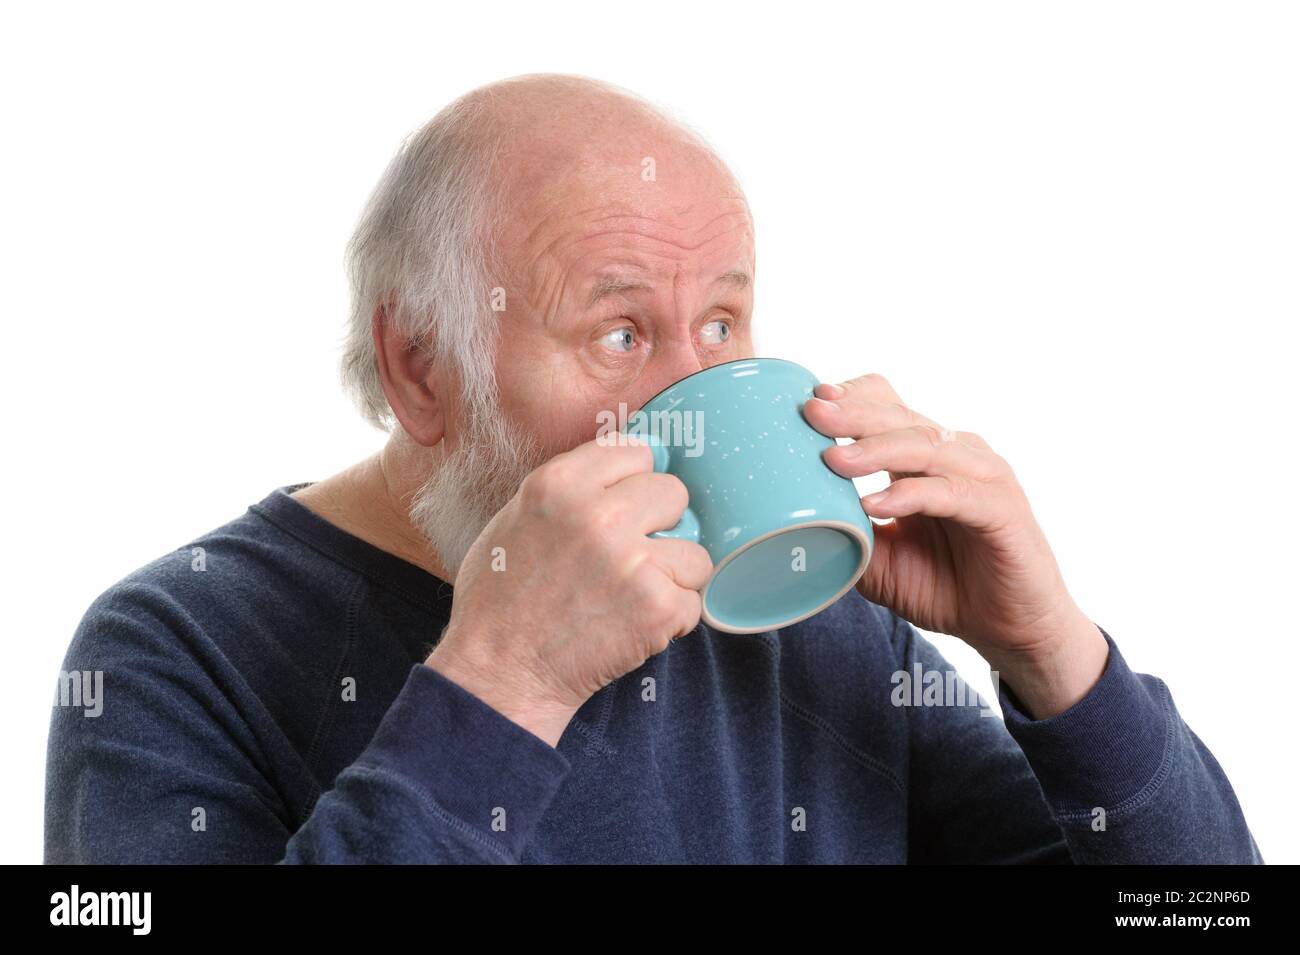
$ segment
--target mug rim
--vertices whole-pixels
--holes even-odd
[[[748,542],[715,565],[707,583],[701,591],[701,617],[708,626],[720,632],[743,635],[761,634],[792,626],[821,612],[842,598],[857,584],[868,566],[874,550],[873,533],[869,534],[859,526],[850,522],[833,519],[815,519],[773,529]],[[719,620],[709,611],[706,598],[709,590],[724,567],[759,543],[792,531],[810,527],[823,527],[835,529],[854,537],[860,545],[861,555],[858,566],[849,580],[831,597],[815,608],[772,626],[748,627],[738,627]]]
[[[793,360],[774,357],[756,357],[735,359],[704,368],[666,386],[654,395],[643,402],[638,411],[643,409],[650,404],[672,389],[688,381],[725,367],[742,363],[767,362],[777,362],[792,365],[812,375],[811,371]]]

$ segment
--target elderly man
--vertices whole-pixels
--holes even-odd
[[[379,454],[321,482],[281,487],[234,520],[126,577],[93,603],[69,647],[63,677],[103,675],[100,714],[55,707],[49,744],[45,856],[48,862],[1262,862],[1229,782],[1156,677],[1132,673],[1111,637],[1075,605],[1010,466],[974,433],[948,431],[906,405],[879,374],[819,386],[802,411],[817,431],[853,442],[827,449],[824,464],[847,478],[887,470],[894,483],[862,506],[881,519],[874,557],[855,588],[819,614],[777,632],[727,635],[702,624],[700,594],[713,566],[698,543],[647,536],[679,520],[688,498],[678,478],[653,471],[650,448],[595,439],[602,410],[638,407],[666,386],[707,366],[753,356],[754,233],[745,197],[724,165],[696,135],[634,95],[578,76],[524,75],[473,91],[451,104],[403,146],[372,196],[348,250],[354,298],[343,376],[369,419],[392,433]],[[972,706],[899,706],[896,675],[952,669],[912,624],[964,638],[997,670],[1005,723]]]

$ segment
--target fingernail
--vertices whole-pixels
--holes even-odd
[[[831,398],[840,398],[844,396],[845,390],[840,384],[824,384],[823,386]]]
[[[872,494],[864,498],[865,503],[872,506],[882,503],[889,496],[889,489]]]
[[[841,451],[841,458],[849,460],[857,459],[861,457],[863,453],[861,446],[855,443],[845,445],[840,445]]]

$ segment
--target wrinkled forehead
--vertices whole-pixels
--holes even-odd
[[[748,206],[734,179],[716,159],[693,150],[648,139],[643,142],[594,144],[546,157],[523,166],[507,190],[497,251],[517,281],[528,282],[536,268],[584,266],[584,271],[600,268],[604,259],[619,260],[632,267],[652,267],[657,260],[693,261],[706,271],[725,262],[726,269],[753,261],[753,229]]]

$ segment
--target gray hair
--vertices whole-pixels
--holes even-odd
[[[397,423],[381,386],[372,331],[374,312],[382,306],[391,328],[459,372],[461,391],[470,409],[490,407],[497,395],[493,367],[497,323],[490,320],[490,275],[496,207],[490,185],[498,146],[483,97],[467,96],[453,102],[404,141],[369,198],[346,250],[346,265],[352,293],[350,316],[341,365],[342,382],[366,418],[379,429],[391,431]]]

